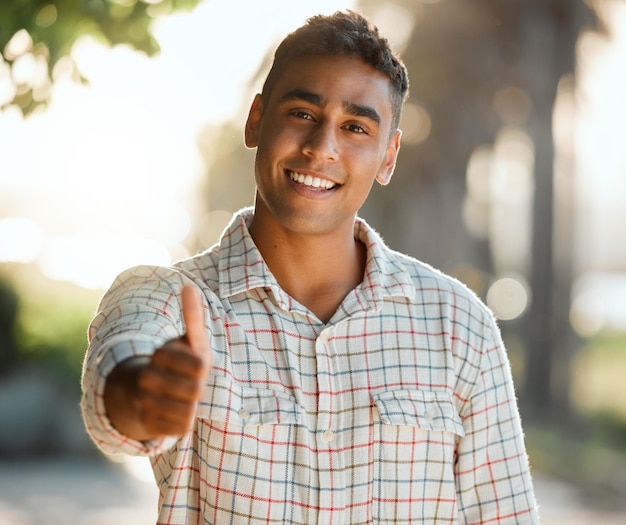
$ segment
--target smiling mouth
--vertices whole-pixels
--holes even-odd
[[[337,184],[331,181],[317,177],[314,177],[310,175],[306,175],[296,172],[288,170],[288,174],[291,180],[295,182],[312,188],[316,188],[326,190],[331,190],[337,186]]]

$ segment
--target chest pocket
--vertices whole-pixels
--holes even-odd
[[[269,390],[243,387],[225,377],[210,375],[203,400],[199,405],[197,415],[200,419],[211,420],[243,426],[277,425],[286,424],[296,424],[301,422],[301,409],[293,397],[286,393]]]
[[[373,401],[378,411],[381,422],[386,425],[401,425],[414,427],[427,431],[446,431],[463,438],[465,434],[458,411],[447,392],[439,391],[413,390],[398,390],[383,392],[374,396]]]
[[[414,390],[394,390],[374,395],[375,442],[373,446],[374,470],[373,492],[376,496],[372,499],[371,506],[372,521],[377,524],[406,523],[416,523],[416,516],[422,516],[421,522],[434,523],[439,521],[436,517],[446,517],[440,521],[452,522],[451,518],[456,515],[456,494],[455,471],[456,451],[460,437],[465,435],[458,411],[449,394],[444,391]],[[426,494],[434,494],[438,497],[424,498]],[[399,505],[400,501],[407,503]]]

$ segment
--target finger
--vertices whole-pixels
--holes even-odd
[[[137,379],[137,383],[141,393],[148,395],[153,395],[178,400],[182,402],[194,402],[198,400],[202,393],[202,386],[205,372],[203,362],[190,353],[186,352],[178,356],[179,362],[183,356],[195,359],[192,366],[187,367],[182,373],[172,372],[150,368],[144,369]]]
[[[202,379],[204,375],[203,369],[207,363],[206,355],[200,355],[193,352],[185,337],[169,341],[155,351],[152,355],[150,361],[151,367],[147,370],[155,374],[174,375],[183,378]]]
[[[204,309],[200,293],[196,286],[192,285],[187,285],[183,287],[181,294],[182,310],[183,319],[185,326],[185,337],[193,353],[206,357],[209,347],[209,343],[205,323]]]
[[[181,435],[192,429],[195,417],[196,403],[182,403],[175,400],[161,398],[154,396],[144,396],[140,403],[140,417],[142,425],[153,434],[176,436]]]

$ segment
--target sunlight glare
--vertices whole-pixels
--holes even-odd
[[[10,100],[15,94],[11,76],[23,86],[30,85],[52,96],[46,112],[23,119],[7,109],[0,113],[0,142],[4,146],[0,163],[0,182],[3,186],[2,212],[23,215],[31,234],[19,233],[21,242],[18,254],[15,242],[9,243],[13,252],[3,246],[3,258],[27,260],[38,256],[40,270],[50,278],[71,281],[87,288],[105,288],[120,270],[139,263],[170,264],[173,257],[189,255],[185,243],[197,218],[209,213],[198,192],[198,183],[207,176],[207,168],[198,148],[197,135],[208,124],[217,126],[246,114],[258,70],[266,55],[284,35],[303,23],[309,16],[353,7],[354,0],[323,0],[313,5],[281,0],[235,2],[216,0],[200,2],[195,9],[159,17],[151,29],[162,50],[152,58],[123,44],[110,48],[89,37],[79,38],[70,53],[87,84],[72,81],[75,66],[63,59],[54,67],[52,88],[41,81],[41,58],[32,53],[32,39],[26,31],[17,32],[8,45],[8,57],[22,57],[12,65],[0,61],[0,100]],[[196,228],[199,237],[215,242],[231,211],[217,210]],[[44,8],[39,14],[39,23],[44,26],[54,23],[56,12]],[[18,235],[14,224],[5,237]]]
[[[626,193],[626,163],[623,127],[626,120],[626,105],[623,100],[626,89],[626,27],[626,2],[601,1],[596,4],[608,29],[607,36],[589,31],[579,39],[579,62],[577,108],[580,124],[576,128],[575,147],[577,164],[576,183],[577,200],[575,204],[579,217],[577,224],[577,259],[579,268],[584,271],[592,271],[623,267],[626,263],[626,243],[616,241],[624,238],[624,197]]]
[[[51,279],[72,282],[87,289],[101,289],[109,287],[116,275],[125,269],[139,264],[170,265],[171,259],[166,246],[154,240],[140,237],[106,236],[83,238],[72,236],[49,236],[39,263],[42,274]]]
[[[0,60],[0,107],[12,100],[15,96],[16,88],[12,80],[11,67],[4,61]]]
[[[259,80],[255,76],[267,53],[288,33],[304,22],[311,15],[353,7],[354,0],[318,0],[313,6],[309,3],[280,0],[233,2],[229,0],[213,0],[209,2],[202,2],[191,12],[180,11],[155,22],[153,32],[162,49],[160,54],[153,59],[162,73],[167,72],[171,95],[180,97],[179,104],[194,105],[186,110],[200,119],[194,123],[196,130],[200,124],[217,123],[243,117],[247,112],[251,90],[260,88],[251,84]]]
[[[29,263],[34,261],[38,257],[41,252],[43,244],[43,234],[39,226],[29,219],[17,217],[0,219],[0,262],[10,262]]]

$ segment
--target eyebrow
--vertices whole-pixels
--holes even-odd
[[[281,102],[293,100],[300,100],[322,108],[326,104],[326,100],[320,95],[300,88],[296,88],[284,94],[280,100]],[[354,116],[367,118],[380,125],[381,121],[381,117],[375,109],[369,106],[346,102],[344,102],[343,105],[344,110],[349,114]]]

